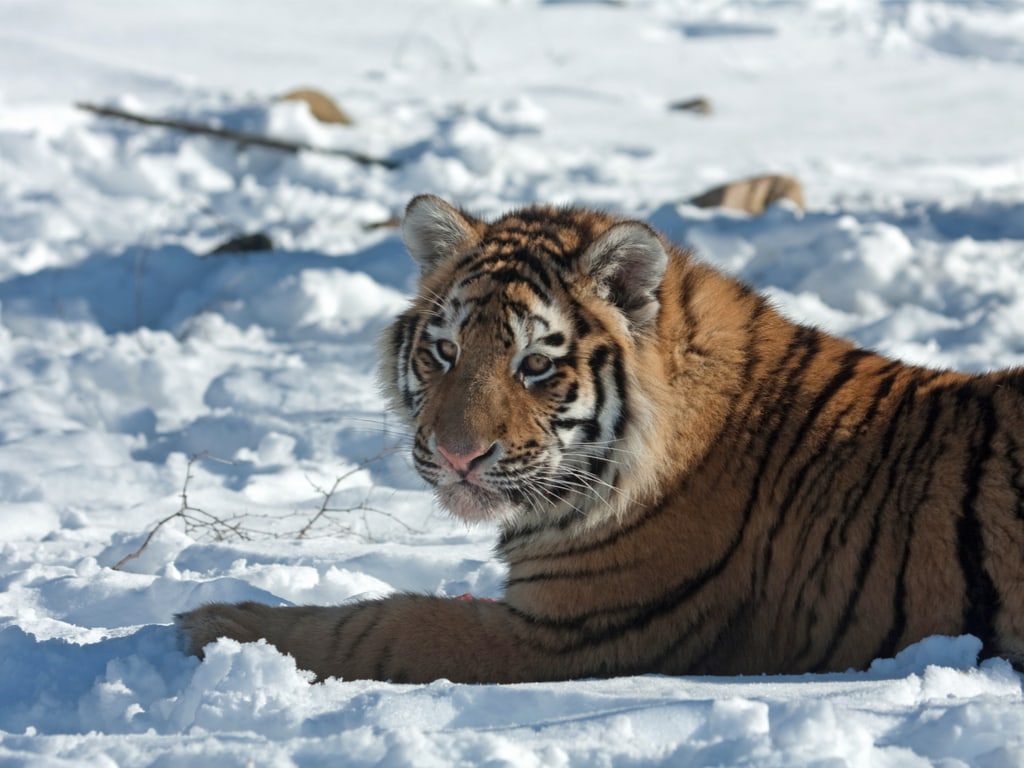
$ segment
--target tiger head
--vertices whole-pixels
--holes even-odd
[[[507,525],[567,525],[572,521],[601,518],[622,508],[646,469],[639,452],[654,425],[651,401],[639,378],[641,348],[654,337],[659,313],[659,290],[669,259],[665,246],[649,226],[591,211],[545,207],[526,208],[487,224],[433,196],[423,194],[410,202],[402,226],[403,241],[421,269],[417,296],[382,337],[381,383],[393,410],[406,420],[413,433],[412,457],[418,473],[433,486],[442,505],[464,521],[500,520]]]

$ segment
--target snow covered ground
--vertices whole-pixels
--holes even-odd
[[[793,678],[640,678],[502,687],[330,681],[314,686],[272,647],[219,642],[203,664],[176,651],[172,614],[214,598],[325,603],[400,590],[496,596],[504,574],[489,556],[495,532],[448,521],[411,471],[373,385],[375,333],[404,303],[414,271],[393,230],[376,228],[419,192],[435,192],[486,215],[532,200],[600,205],[641,217],[770,294],[786,312],[907,360],[974,370],[1024,364],[1024,3],[1019,0],[692,0],[606,3],[380,0],[370,3],[302,2],[0,0],[0,766],[583,765],[1024,766],[1023,678],[1000,659],[977,664],[974,638],[932,638],[865,672]],[[399,160],[396,171],[321,154],[290,155],[99,118],[73,108],[76,100],[201,121]],[[807,212],[777,206],[758,219],[680,202],[724,180],[765,172],[793,173],[805,184]],[[324,88],[356,119],[352,128],[321,125],[296,103],[274,103],[272,96],[304,84]],[[220,242],[253,231],[272,237],[272,253],[204,256]],[[712,100],[710,116],[669,111],[669,102],[697,96]],[[137,557],[114,569],[159,521],[179,511]]]

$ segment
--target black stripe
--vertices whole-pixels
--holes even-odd
[[[512,615],[533,627],[566,634],[563,641],[553,652],[568,653],[618,638],[620,630],[627,630],[634,625],[641,611],[638,605],[612,606],[598,610],[571,616],[567,614],[553,616],[533,614],[507,603],[508,609]],[[625,616],[625,620],[619,623],[619,630],[611,631],[607,629],[596,631],[586,626],[595,619],[608,619],[615,616]]]
[[[601,345],[594,350],[588,360],[588,364],[592,376],[598,378],[599,373],[611,351],[609,345]]]
[[[510,565],[564,559],[574,559],[581,555],[593,553],[616,545],[619,541],[644,527],[670,508],[663,500],[662,502],[645,510],[643,514],[628,525],[616,524],[609,526],[609,534],[601,539],[583,544],[562,549],[556,552],[536,555],[524,558],[515,559],[508,547],[515,540],[530,536],[547,528],[547,526],[509,530],[503,530],[498,547]]]
[[[799,326],[774,369],[759,383],[750,407],[763,406],[763,413],[758,423],[750,428],[751,442],[756,441],[763,433],[769,422],[774,420],[776,424],[768,440],[759,447],[763,459],[761,469],[757,477],[758,484],[762,480],[767,461],[773,454],[776,444],[782,433],[782,428],[791,412],[794,397],[800,389],[807,368],[820,352],[820,335],[809,327]],[[783,376],[787,366],[791,366],[788,372]],[[800,352],[799,360],[792,359]]]
[[[573,380],[570,384],[565,394],[562,399],[562,406],[560,406],[559,411],[569,410],[565,406],[573,403],[577,400],[578,396],[579,385],[578,380]]]
[[[906,580],[912,546],[916,537],[916,519],[921,508],[928,498],[928,491],[932,484],[936,465],[946,448],[942,441],[935,442],[926,470],[919,458],[920,452],[930,444],[942,410],[942,390],[933,390],[929,396],[929,405],[924,428],[911,452],[904,484],[909,485],[909,480],[920,472],[915,467],[922,466],[924,479],[921,489],[908,512],[908,518],[904,531],[905,539],[893,600],[893,615],[889,630],[872,654],[872,658],[891,658],[902,648],[900,641],[906,629],[907,617],[907,595]],[[904,500],[901,495],[897,506],[901,509],[908,505],[911,500]]]
[[[505,296],[501,301],[502,314],[506,314],[505,311],[509,310],[524,320],[540,321],[547,325],[547,321],[534,314],[531,307],[524,303]]]
[[[759,363],[757,330],[762,317],[769,308],[768,304],[762,297],[756,297],[760,300],[755,304],[745,328],[746,340],[744,347],[744,372],[739,380],[740,384],[732,394],[726,411],[727,416],[718,434],[708,445],[708,449],[693,471],[695,476],[705,471],[705,464],[712,454],[711,448],[721,444],[729,436],[735,436],[738,429],[749,421],[751,412],[760,401],[759,396],[765,388],[763,382],[751,391],[751,383],[755,378],[754,374]],[[741,449],[734,451],[734,459],[742,459],[747,455],[756,433],[752,428],[747,443]],[[779,360],[773,375],[780,373],[789,355],[784,355]],[[720,477],[728,471],[728,465],[724,462],[718,476]],[[745,396],[750,396],[746,408],[741,408],[740,404]],[[789,348],[794,349],[792,341]]]
[[[689,656],[685,669],[665,670],[665,666],[673,656],[677,654],[684,643],[692,638],[697,630],[709,628],[709,622],[693,622],[689,630],[678,637],[669,646],[647,662],[647,671],[662,671],[678,674],[713,674],[721,670],[720,664],[714,662],[715,656],[729,650],[724,641],[736,628],[749,612],[750,606],[748,599],[744,599],[735,605],[724,618],[718,621],[714,636],[704,644],[704,651],[696,656]]]
[[[573,305],[574,325],[574,330],[577,341],[589,335],[591,331],[590,325],[579,312],[577,307]]]
[[[528,273],[511,265],[485,273],[488,278],[499,285],[504,286],[515,285],[524,286],[546,303],[554,303],[548,280],[544,277],[538,282],[532,278],[539,276],[532,273]],[[470,276],[460,281],[460,287],[467,285],[476,276]]]
[[[904,472],[903,486],[897,496],[897,510],[905,513],[906,519],[902,532],[904,536],[904,545],[893,598],[893,613],[889,629],[873,653],[871,658],[890,658],[903,648],[901,641],[906,630],[907,618],[907,588],[906,583],[911,553],[917,534],[916,522],[921,508],[930,501],[929,491],[933,484],[937,464],[948,450],[945,440],[934,440],[933,436],[942,411],[942,390],[933,390],[929,396],[929,405],[924,428],[905,465],[908,469]],[[915,497],[909,498],[910,488],[915,483],[919,486]],[[921,457],[922,450],[931,446],[930,455],[927,459]],[[917,483],[919,477],[924,479]]]
[[[1012,469],[1011,481],[1016,493],[1016,505],[1015,512],[1018,520],[1024,521],[1024,465],[1021,460],[1021,445],[1009,432],[1004,432],[1003,436],[1008,444],[1005,457]]]
[[[920,379],[914,379],[907,388],[900,400],[881,444],[878,458],[861,482],[857,493],[849,493],[843,508],[843,520],[838,532],[840,546],[846,546],[849,527],[862,518],[864,511],[863,502],[873,488],[882,469],[888,467],[888,475],[885,493],[874,511],[867,543],[860,549],[854,583],[848,592],[847,598],[833,631],[831,640],[817,661],[809,667],[815,670],[831,669],[831,661],[840,644],[846,637],[875,559],[877,542],[880,536],[883,513],[901,474],[905,475],[902,450],[890,460],[890,456],[897,436],[905,426],[905,417],[913,411]],[[822,557],[811,571],[819,574],[826,562],[834,559],[824,552]],[[823,541],[830,541],[835,531],[835,518]]]
[[[764,315],[769,309],[768,302],[759,296],[759,300],[754,307],[745,329],[746,335],[744,369],[740,384],[732,399],[728,410],[729,416],[722,433],[734,430],[738,426],[747,422],[753,409],[760,401],[758,396],[765,386],[763,380],[751,393],[751,383],[755,381],[755,372],[761,360],[758,350],[761,345],[758,335],[758,328]],[[796,334],[793,336],[786,354],[780,357],[772,374],[764,380],[769,382],[781,372],[790,354],[795,351]],[[739,405],[744,395],[750,395],[746,409],[741,409]]]
[[[809,408],[787,455],[787,459],[792,458],[802,445],[811,427],[828,404],[835,396],[846,382],[853,378],[856,368],[863,359],[874,356],[873,353],[859,349],[854,349],[845,353],[839,362],[839,369],[815,398]]]
[[[691,348],[697,332],[697,321],[692,305],[692,300],[696,292],[694,282],[696,278],[696,269],[691,267],[686,273],[683,278],[680,292],[681,306],[684,321],[686,325],[686,332],[685,345],[687,349]]]
[[[326,655],[329,663],[333,662],[339,655],[338,651],[341,641],[343,628],[350,620],[351,616],[344,616],[336,622],[332,630],[331,641],[328,647],[328,651]],[[318,677],[318,681],[323,678]]]
[[[882,402],[890,395],[898,375],[897,371],[883,377],[876,388],[869,406],[862,417],[850,431],[852,439],[838,450],[832,460],[825,465],[820,473],[829,477],[829,482],[823,487],[819,488],[818,496],[825,501],[837,498],[837,486],[842,478],[842,473],[837,470],[860,445],[861,432],[876,418]],[[807,515],[797,540],[796,553],[804,552],[813,526],[821,520],[818,514]],[[902,364],[893,362],[880,369],[876,375],[882,375],[893,368],[903,368]],[[783,594],[790,594],[791,580],[783,590]],[[796,603],[797,611],[802,605],[803,592]],[[840,418],[848,413],[844,411]]]
[[[879,472],[886,466],[886,462],[893,448],[894,442],[904,426],[906,415],[914,409],[919,388],[930,381],[929,377],[923,376],[910,381],[893,412],[889,426],[880,443],[877,457],[859,485],[857,494],[852,493],[847,496],[842,508],[842,523],[838,532],[838,540],[841,545],[847,544],[849,528],[857,520],[862,509],[862,502],[872,488]],[[896,466],[890,465],[890,477],[896,473]]]
[[[391,341],[395,357],[395,365],[394,372],[396,387],[400,381],[404,380],[401,390],[402,403],[406,410],[412,413],[415,405],[411,387],[409,385],[409,378],[414,376],[412,361],[418,316],[409,316],[405,315],[400,317],[393,327]],[[401,375],[404,369],[405,376]],[[403,357],[403,346],[405,353]]]
[[[373,679],[382,681],[386,681],[390,679],[387,673],[387,669],[392,660],[393,652],[393,648],[391,643],[385,641],[380,650],[380,654],[374,669],[374,674]]]
[[[475,309],[468,312],[463,315],[459,324],[456,329],[456,334],[457,338],[464,338],[467,334],[467,330],[471,325],[478,324],[481,319],[482,311],[478,302],[473,301],[467,303]]]
[[[872,375],[882,377],[872,396],[870,404],[855,426],[849,428],[850,440],[833,443],[832,439],[838,427],[854,406],[849,405],[833,419],[826,442],[834,448],[827,456],[809,460],[807,466],[814,463],[818,470],[812,479],[803,481],[804,493],[794,495],[788,504],[797,509],[804,509],[806,503],[803,496],[814,493],[815,499],[828,505],[823,509],[812,501],[812,510],[803,512],[804,519],[794,546],[795,557],[793,566],[780,594],[789,595],[797,591],[797,599],[793,605],[792,616],[796,619],[802,615],[809,588],[815,584],[820,590],[821,584],[810,580],[803,564],[811,533],[831,509],[831,500],[842,497],[843,466],[860,445],[861,433],[876,418],[882,402],[890,394],[898,374],[887,372],[905,367],[900,363],[893,361],[882,367]],[[812,603],[803,632],[804,644],[794,657],[794,662],[808,653],[818,617]],[[795,637],[802,631],[794,623],[789,629]],[[820,550],[814,553],[820,558]]]
[[[493,254],[485,253],[479,249],[475,249],[456,262],[453,270],[456,274],[461,273],[469,269],[473,271],[478,270],[480,266],[493,258]]]
[[[580,427],[592,427],[593,419],[567,418],[551,419],[551,426],[556,429],[560,429]]]
[[[411,673],[407,669],[399,668],[391,675],[388,681],[394,684],[408,684],[412,679]]]
[[[889,473],[883,497],[874,511],[868,542],[859,553],[855,586],[849,592],[847,601],[831,640],[816,669],[821,670],[829,669],[833,658],[853,621],[853,617],[864,590],[869,572],[876,559],[883,518],[895,524],[892,514],[886,514],[894,495],[897,499],[896,512],[900,509],[899,500],[906,483],[915,478],[916,472],[906,470],[909,462],[920,450],[928,438],[928,434],[922,434],[909,453],[909,457],[904,458],[902,449],[889,463]],[[902,633],[902,627],[905,623],[904,601],[905,593],[898,578],[894,603],[894,619],[889,632],[895,635],[894,644]],[[882,467],[881,463],[870,472],[868,480],[860,486],[865,489],[860,497],[862,502],[873,486]],[[908,553],[910,541],[908,532],[904,527],[904,539]],[[863,509],[858,502],[854,515]],[[933,391],[933,400],[939,394]],[[894,417],[894,425],[900,420]],[[841,531],[841,539],[846,539]],[[891,445],[892,439],[885,443]]]
[[[515,343],[516,338],[511,324],[507,316],[502,312],[498,324],[498,336],[502,341],[505,348],[508,349]]]
[[[415,316],[402,315],[398,317],[391,329],[390,338],[390,345],[394,354],[398,355],[402,347],[406,336],[410,334],[415,324]]]
[[[774,419],[772,430],[756,448],[755,455],[760,454],[760,459],[744,508],[744,523],[748,522],[758,502],[767,474],[768,466],[775,456],[775,448],[783,433],[793,405],[793,401],[803,382],[803,377],[808,367],[820,353],[820,338],[818,333],[809,328],[801,326],[794,335],[783,358],[773,373],[771,380],[761,384],[757,391],[764,413],[758,424],[752,429],[745,453],[752,451],[755,443],[767,427],[770,419]],[[783,380],[782,373],[787,362],[794,357],[798,350],[802,351],[800,358],[795,361]],[[765,572],[754,569],[750,576],[754,582],[767,577]],[[767,391],[770,386],[778,383],[782,385],[771,392]],[[756,583],[751,583],[754,593],[762,591],[757,589]]]
[[[802,633],[808,639],[817,621],[813,603],[810,607],[809,625],[804,633],[796,626],[796,622],[802,614],[809,586],[807,558],[809,541],[814,530],[828,514],[832,500],[842,496],[844,490],[840,487],[843,481],[842,469],[853,453],[853,447],[848,443],[840,443],[826,456],[817,461],[809,462],[816,471],[803,484],[803,492],[795,495],[791,503],[795,508],[800,510],[803,522],[799,529],[793,549],[794,556],[790,566],[790,573],[778,595],[784,596],[798,594],[790,613],[795,621],[786,628],[794,638]],[[829,440],[834,434],[837,427],[853,407],[849,406],[835,416],[829,431]],[[811,560],[821,555],[821,550],[815,546]],[[808,502],[807,496],[814,496]]]
[[[529,280],[528,273],[532,272],[534,276],[543,288],[534,288],[537,294],[551,300],[554,280],[563,290],[567,287],[552,263],[547,262],[520,248],[514,248],[510,253],[508,250],[495,252],[489,249],[486,253],[474,253],[462,259],[455,267],[455,272],[460,275],[459,286],[463,287],[484,275],[488,275],[499,281],[507,280],[507,273],[519,276],[525,281]]]
[[[866,545],[859,554],[857,571],[854,579],[854,583],[828,646],[822,656],[822,660],[810,668],[815,671],[823,671],[829,668],[829,663],[837,650],[840,643],[845,639],[874,561],[878,539],[880,535],[882,506],[875,510],[872,520],[871,531]]]
[[[525,251],[518,251],[516,254],[516,261],[514,262],[517,267],[527,267],[533,272],[543,285],[546,290],[547,295],[550,297],[552,290],[552,283],[550,275],[553,272],[551,263],[543,261]]]
[[[859,363],[866,357],[872,356],[868,351],[856,349],[846,352],[840,361],[838,370],[811,403],[803,421],[797,431],[779,471],[780,475],[786,472],[791,461],[799,450],[804,447],[804,440],[821,413],[840,390],[853,377]],[[791,474],[786,493],[782,503],[776,507],[777,514],[768,530],[762,560],[761,570],[763,574],[762,597],[766,597],[766,593],[774,551],[775,541],[788,513],[794,508],[794,499],[803,488],[810,470],[820,459],[820,455],[813,455],[796,471]],[[829,446],[841,420],[837,416],[824,439],[825,444]]]
[[[893,613],[889,630],[873,652],[871,658],[875,659],[892,658],[902,647],[900,641],[906,629],[907,617],[906,596],[907,598],[906,577],[910,556],[912,541],[915,535],[915,527],[912,522],[907,531],[907,537],[905,542],[895,583],[895,590],[893,596]]]
[[[568,368],[570,367],[573,361],[566,357],[557,357],[551,359],[552,365],[557,370],[542,382],[548,389],[553,389],[569,376]]]
[[[740,525],[728,549],[714,562],[694,576],[676,584],[658,600],[650,604],[634,604],[623,606],[614,606],[569,617],[547,617],[528,614],[509,606],[518,616],[533,625],[553,629],[575,629],[572,636],[567,638],[559,653],[571,653],[590,647],[616,641],[625,634],[643,631],[658,618],[671,613],[721,575],[742,543],[744,527]],[[586,625],[597,619],[602,619],[600,629],[590,629]],[[616,622],[610,620],[613,616],[625,614],[625,620]]]
[[[993,455],[993,440],[997,432],[997,424],[993,406],[990,400],[981,397],[968,385],[959,393],[958,402],[967,411],[971,403],[980,410],[981,423],[971,453],[973,460],[965,464],[963,480],[965,487],[957,529],[958,544],[957,551],[966,586],[966,602],[963,620],[965,630],[978,637],[989,651],[996,635],[995,616],[1000,606],[1000,594],[985,566],[985,547],[981,520],[977,510],[986,465]]]
[[[415,413],[415,403],[413,394],[411,388],[407,385],[402,388],[402,402],[405,409],[411,413]],[[407,375],[412,375],[411,367]]]
[[[357,654],[359,648],[378,625],[387,612],[386,608],[377,611],[377,615],[370,618],[367,624],[352,641],[347,650],[347,657],[352,660]],[[367,601],[361,605],[360,610],[350,616],[344,617],[338,622],[335,628],[334,648],[331,656],[337,653],[337,647],[340,642],[342,632],[344,625],[349,623],[359,615],[368,611],[380,608],[384,604],[380,601]]]
[[[616,438],[621,438],[623,435],[630,416],[628,407],[627,390],[627,380],[623,361],[621,355],[615,355],[613,361],[613,374],[619,402],[619,413],[613,428],[613,433]]]
[[[586,422],[585,440],[589,443],[595,442],[600,435],[600,419],[606,397],[604,383],[600,374],[612,350],[606,345],[601,345],[595,349],[588,360],[588,365],[595,390],[595,400],[590,419]]]

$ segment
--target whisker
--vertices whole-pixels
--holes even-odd
[[[625,466],[625,462],[613,459],[581,453],[563,453],[561,456],[568,459],[585,459],[589,460],[595,458],[599,459],[604,463],[616,466]]]
[[[577,493],[585,498],[589,498],[611,507],[609,499],[604,495],[598,492],[598,488],[603,486],[612,491],[622,494],[621,490],[610,484],[602,482],[598,483],[593,482],[588,478],[570,474],[563,474],[545,480],[545,484],[548,489],[565,490]]]
[[[590,475],[590,473],[567,473],[558,480],[567,484],[570,480],[575,481],[574,485],[582,488],[586,488],[594,491],[598,488],[604,488],[625,498],[624,492],[616,486],[600,478]]]

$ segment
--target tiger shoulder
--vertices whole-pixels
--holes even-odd
[[[762,296],[662,237],[644,223],[592,210],[533,205],[486,222],[431,195],[412,200],[403,223],[403,239],[420,268],[418,293],[382,337],[380,379],[391,409],[410,429],[413,464],[447,510],[465,521],[494,521],[501,529],[497,552],[509,567],[504,596],[493,603],[408,594],[332,607],[210,604],[177,617],[186,646],[194,654],[219,636],[248,642],[264,638],[320,677],[372,678],[397,681],[519,682],[637,674],[770,674],[862,668],[929,635],[971,633],[982,640],[985,653],[1024,663],[1024,375],[1021,369],[978,375],[910,366],[783,317]]]

